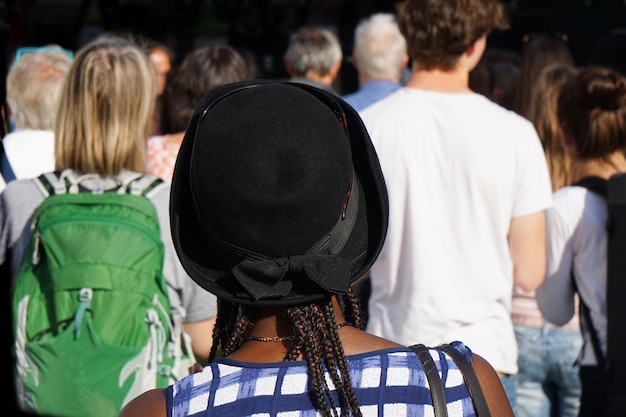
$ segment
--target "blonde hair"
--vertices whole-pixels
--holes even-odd
[[[118,36],[104,36],[90,43],[80,50],[76,56],[64,87],[60,103],[55,132],[56,142],[56,170],[70,168],[83,173],[95,173],[107,176],[116,176],[124,169],[145,173],[145,141],[149,134],[157,93],[155,71],[146,53],[132,40]]]
[[[52,131],[54,127],[62,86],[71,64],[71,58],[60,48],[49,46],[44,49],[23,54],[16,63],[11,66],[6,81],[6,99],[17,129],[30,129]]]

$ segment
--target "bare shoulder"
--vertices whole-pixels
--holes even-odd
[[[153,389],[142,394],[129,402],[120,412],[119,417],[167,417],[166,400],[166,389]]]
[[[340,333],[341,340],[343,345],[344,353],[347,355],[352,355],[390,348],[401,347],[406,347],[396,343],[357,329],[350,327],[344,327]]]
[[[510,403],[502,385],[498,375],[489,362],[479,355],[473,353],[473,365],[486,399],[492,415],[502,417],[513,417],[514,415]]]

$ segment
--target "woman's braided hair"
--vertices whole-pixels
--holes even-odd
[[[341,416],[361,416],[360,408],[352,386],[350,375],[342,345],[340,341],[332,303],[330,298],[325,302],[285,308],[283,312],[291,321],[296,338],[283,360],[288,361],[305,359],[314,392],[314,401],[322,416],[338,416],[337,407],[341,408]],[[254,316],[254,310],[218,298],[218,310],[216,322],[213,332],[213,343],[209,356],[209,362],[215,360],[220,350],[223,356],[227,356],[240,347],[253,325],[251,320]],[[353,291],[349,290],[347,294],[339,299],[344,311],[345,319],[358,329],[364,329],[360,303]],[[339,404],[337,404],[326,381],[325,372],[327,372],[335,388]]]

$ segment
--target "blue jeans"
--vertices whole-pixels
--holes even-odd
[[[516,386],[517,374],[507,374],[500,377],[500,381],[503,387],[510,404],[513,409],[516,403]]]
[[[514,409],[515,417],[576,417],[580,406],[581,388],[579,373],[579,368],[576,362],[582,347],[582,337],[580,331],[555,328],[545,325],[541,328],[516,325],[515,330],[519,352],[518,362],[519,370],[517,377],[516,402]]]

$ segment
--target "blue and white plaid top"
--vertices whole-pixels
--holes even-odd
[[[191,416],[223,416],[236,417],[243,416],[266,417],[311,417],[319,415],[312,400],[312,389],[308,379],[306,361],[291,361],[275,363],[257,363],[241,362],[222,358],[206,367],[200,372],[186,377],[167,388],[167,399],[168,417]],[[353,386],[364,417],[393,416],[406,416],[417,417],[434,415],[430,390],[424,371],[415,353],[410,348],[390,348],[347,357]],[[444,385],[449,417],[476,416],[469,392],[455,363],[442,352],[431,348],[430,352],[436,364]],[[471,360],[471,351],[460,342],[453,342],[455,347]],[[332,390],[333,384],[327,376],[328,385]]]

